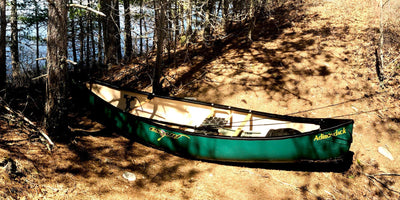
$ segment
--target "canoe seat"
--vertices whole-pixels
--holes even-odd
[[[292,135],[301,134],[301,132],[295,129],[289,128],[282,128],[280,129],[270,129],[267,134],[266,137],[274,137],[287,136]]]

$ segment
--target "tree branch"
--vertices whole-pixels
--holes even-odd
[[[101,16],[105,17],[107,16],[103,13],[94,9],[89,7],[90,6],[86,6],[78,4],[69,4],[68,7],[72,7],[81,8],[89,11]]]

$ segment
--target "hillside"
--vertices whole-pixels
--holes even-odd
[[[216,41],[213,48],[196,45],[189,52],[182,50],[178,53],[182,59],[173,67],[165,69],[166,79],[163,84],[171,94],[182,97],[194,97],[200,100],[280,114],[311,117],[351,118],[355,120],[352,165],[347,170],[333,169],[326,165],[252,165],[248,166],[211,163],[186,159],[157,150],[127,139],[91,120],[87,111],[74,112],[70,113],[71,125],[76,135],[70,143],[59,143],[52,153],[48,153],[45,146],[36,137],[32,138],[24,126],[19,124],[10,125],[5,116],[0,117],[0,162],[6,166],[8,157],[16,162],[18,174],[10,177],[5,167],[0,167],[0,197],[12,199],[97,199],[373,199],[377,198],[400,199],[400,157],[400,79],[400,63],[398,59],[400,48],[400,17],[390,10],[399,11],[400,3],[392,1],[386,19],[385,34],[385,87],[380,86],[375,66],[376,62],[375,52],[379,39],[379,4],[372,0],[357,2],[349,0],[319,1],[306,0],[302,3],[293,1],[271,10],[271,15],[257,21],[256,30],[251,44],[247,43],[245,32],[239,30]],[[115,66],[103,75],[104,80],[149,91],[149,80],[141,65],[129,64],[122,66]],[[133,172],[138,179],[130,183],[122,177],[123,172]],[[380,146],[390,151],[395,160],[389,159],[377,151]]]

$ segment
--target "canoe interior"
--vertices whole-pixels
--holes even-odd
[[[262,115],[258,115],[251,112],[244,112],[233,110],[216,108],[212,106],[200,104],[188,101],[180,101],[173,99],[158,97],[149,98],[148,94],[121,90],[95,83],[91,84],[87,83],[87,87],[95,94],[112,105],[124,111],[137,116],[173,123],[194,127],[202,127],[207,120],[221,120],[224,126],[212,131],[205,131],[206,134],[211,134],[240,137],[267,137],[272,134],[280,134],[281,131],[283,135],[294,134],[300,134],[320,129],[320,125],[311,123],[302,123],[270,118]],[[190,132],[198,132],[198,129],[190,128],[174,127]]]

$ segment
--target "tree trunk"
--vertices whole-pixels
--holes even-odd
[[[73,17],[71,20],[71,40],[73,59],[74,62],[77,62],[76,41],[75,42],[76,35],[75,24],[75,20]],[[72,2],[72,0],[71,0],[71,4]]]
[[[140,17],[139,23],[140,33],[140,55],[144,54],[143,53],[143,25],[142,27],[143,21],[143,0],[140,0],[140,15],[139,13]]]
[[[228,14],[229,8],[229,4],[230,4],[229,0],[223,0],[222,17],[222,23],[224,28],[224,32],[227,34],[228,33],[230,28],[229,25],[229,12]]]
[[[252,42],[253,41],[252,36],[253,31],[254,31],[256,19],[255,18],[255,0],[250,0],[249,12],[248,13],[249,19],[248,21],[249,25],[249,29],[247,38],[249,42]]]
[[[79,16],[78,22],[79,20],[79,27],[80,31],[79,33],[79,37],[80,49],[79,47],[80,53],[80,59],[79,57],[80,62],[83,62],[84,60],[84,51],[85,47],[84,49],[85,44],[84,40],[85,36],[85,30],[83,22],[83,16],[81,13]],[[82,0],[81,0],[79,2],[82,6]]]
[[[13,82],[14,84],[18,84],[19,80],[18,79],[20,72],[19,53],[18,28],[17,1],[18,0],[12,0],[11,3],[11,16],[10,20],[11,26],[11,44],[10,48],[11,52],[12,74]]]
[[[40,56],[40,52],[39,48],[40,42],[39,23],[39,22],[37,19],[35,23],[36,37],[36,58],[39,58]],[[39,10],[38,1],[35,0],[34,2],[35,6],[35,17],[38,18],[39,12],[38,14]],[[38,77],[40,75],[40,71],[39,60],[36,60],[36,73]]]
[[[91,33],[90,28],[90,24],[91,22],[90,17],[91,13],[90,12],[86,12],[86,57],[85,61],[87,67],[89,67],[91,62],[90,55],[91,57],[90,40],[90,35]]]
[[[48,40],[47,47],[47,72],[46,93],[45,116],[45,126],[48,133],[54,137],[61,137],[66,136],[67,126],[67,114],[66,110],[67,92],[66,84],[67,80],[67,62],[66,64],[67,56],[67,6],[68,0],[48,0],[48,25],[47,36]]]
[[[92,63],[96,63],[96,51],[94,35],[93,16],[94,18],[93,13],[90,12],[89,15],[89,29],[91,45],[91,54],[92,52],[91,58],[92,56],[91,61]],[[88,6],[92,7],[92,1],[90,0],[88,0]]]
[[[89,24],[90,36],[91,44],[92,60],[91,58],[92,62],[92,63],[96,63],[96,48],[94,36],[94,32],[93,17],[91,14],[89,17]]]
[[[170,0],[169,3],[167,5],[166,15],[165,17],[169,20],[166,20],[166,28],[167,34],[166,41],[167,41],[166,45],[168,56],[168,62],[172,61],[171,60],[171,54],[173,33],[173,27],[172,22],[173,18],[172,13],[172,3]]]
[[[117,64],[119,60],[118,59],[118,51],[120,52],[120,50],[118,50],[118,43],[117,37],[119,37],[119,34],[117,25],[117,21],[116,19],[117,17],[114,10],[116,9],[116,1],[118,0],[101,0],[101,10],[106,16],[103,20],[103,24],[104,46],[104,60],[105,64]]]
[[[121,44],[121,38],[120,33],[121,35],[120,28],[120,22],[119,5],[119,0],[114,0],[114,6],[113,10],[114,16],[115,31],[114,36],[116,40],[117,50],[118,61],[120,61],[122,58],[122,54],[121,49],[122,51]]]
[[[215,0],[208,0],[206,4],[205,11],[204,25],[204,29],[203,38],[206,44],[207,44],[208,41],[212,40],[212,29],[211,25],[212,17],[212,13],[214,12]]]
[[[6,0],[1,0],[0,3],[0,91],[6,87],[6,28],[7,24],[6,17]]]
[[[160,82],[160,81],[162,70],[163,61],[162,60],[163,56],[163,52],[165,35],[165,3],[163,5],[163,0],[156,0],[155,4],[155,13],[156,25],[155,29],[157,38],[156,45],[157,43],[156,50],[156,64],[154,68],[153,75],[153,93],[157,94],[161,94],[162,92],[162,86]]]
[[[192,23],[192,0],[188,0],[188,4],[186,12],[186,17],[187,21],[186,22],[187,26],[186,31],[186,49],[190,43],[191,43],[194,38],[192,35],[193,34]]]
[[[102,23],[100,23],[98,24],[98,33],[99,31],[98,38],[98,61],[99,63],[103,63],[103,48],[104,44],[103,37],[103,30],[102,32],[103,28],[101,27],[103,27]],[[102,17],[99,16],[98,19],[99,22],[101,22],[102,18]]]
[[[130,2],[129,0],[125,0],[123,1],[124,7],[124,23],[125,29],[124,31],[125,35],[124,40],[125,38],[125,58],[128,60],[130,60],[132,56],[132,49],[133,51],[132,43],[131,24],[131,19],[130,6]]]

